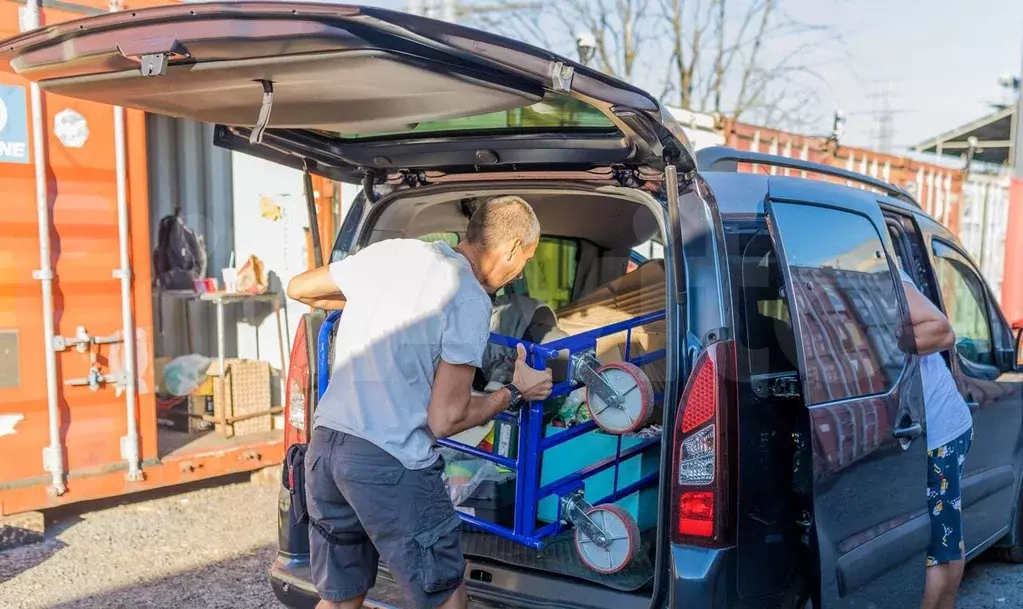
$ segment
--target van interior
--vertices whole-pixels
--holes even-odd
[[[666,309],[661,203],[644,191],[611,186],[583,188],[547,185],[539,187],[464,189],[442,186],[383,197],[372,206],[358,246],[393,238],[417,238],[429,241],[442,240],[453,246],[463,238],[469,217],[478,203],[492,196],[513,194],[520,196],[533,207],[543,230],[540,246],[520,277],[494,295],[493,331],[520,339],[543,343],[615,321]],[[572,526],[548,540],[541,551],[468,526],[463,527],[463,545],[467,559],[489,561],[617,590],[640,599],[652,597],[658,504],[657,482],[617,503],[638,522],[642,544],[634,558],[620,571],[602,574],[584,565],[576,551]],[[597,429],[548,450],[541,464],[541,483],[615,455],[619,438]],[[514,506],[514,473],[494,467],[457,509],[511,526]],[[587,480],[586,497],[606,496],[607,487],[623,487],[635,476],[658,471],[661,457],[659,444],[651,450],[624,460],[616,471],[608,470]],[[571,399],[551,398],[544,408],[547,437],[590,417],[585,406],[571,406]],[[619,335],[614,344],[629,340],[632,356],[664,347],[664,320],[635,329],[629,339]],[[464,484],[484,463],[445,449],[448,487]],[[473,388],[479,390],[511,379],[500,378],[501,366],[492,366],[491,344]],[[642,367],[662,400],[665,382],[665,360],[661,358]],[[662,411],[658,404],[644,429],[624,435],[623,443],[638,433],[660,433]],[[537,527],[550,523],[552,499],[540,502]],[[598,359],[622,359],[621,352],[598,344]],[[478,447],[496,451],[497,442],[489,435]],[[556,383],[568,373],[552,364]],[[513,301],[529,303],[524,307],[500,306]]]

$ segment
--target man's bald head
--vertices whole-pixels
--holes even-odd
[[[493,293],[509,282],[522,275],[524,267],[534,254],[541,235],[541,228],[534,212],[527,202],[518,196],[501,196],[486,200],[475,211],[469,221],[465,240],[458,246],[473,264],[477,277],[488,292]]]
[[[532,246],[538,243],[541,231],[539,223],[533,210],[527,202],[519,196],[510,195],[491,198],[481,204],[470,218],[466,232],[466,240],[471,244],[484,250],[489,250],[502,247],[506,244],[518,241],[524,246]]]

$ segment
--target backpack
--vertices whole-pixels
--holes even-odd
[[[159,288],[170,290],[194,290],[193,280],[204,277],[206,270],[206,252],[201,238],[185,225],[176,209],[174,214],[162,218],[159,224],[156,248],[154,252],[154,279]]]

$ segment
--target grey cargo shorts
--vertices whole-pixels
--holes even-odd
[[[408,470],[395,458],[373,444],[358,437],[321,427],[314,429],[305,457],[307,502],[310,524],[311,573],[313,583],[322,599],[337,602],[361,596],[374,586],[381,557],[405,595],[410,609],[433,609],[446,601],[462,582],[465,563],[460,546],[460,521],[442,479],[443,459],[422,470]]]

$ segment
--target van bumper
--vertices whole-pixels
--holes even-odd
[[[298,558],[290,559],[279,555],[270,568],[270,582],[275,595],[282,604],[291,609],[314,609],[320,598],[311,582],[308,558]],[[404,605],[404,597],[396,584],[383,569],[381,569],[374,588],[370,590],[363,605],[364,609],[401,609]],[[469,605],[470,609],[491,609],[495,606],[472,599]]]
[[[668,607],[686,607],[686,609],[712,609],[735,606],[734,590],[736,557],[735,548],[713,549],[677,545],[671,544],[671,596]]]

